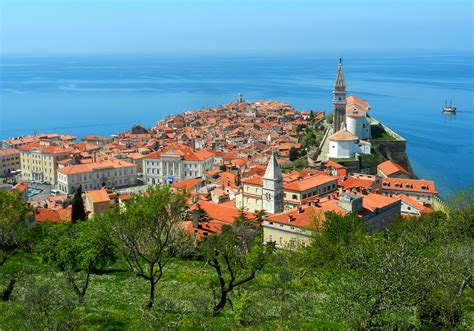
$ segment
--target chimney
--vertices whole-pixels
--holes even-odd
[[[303,209],[302,206],[298,206],[297,209],[297,213],[303,213]]]
[[[92,155],[93,161],[95,164],[96,160],[96,151],[94,151]]]

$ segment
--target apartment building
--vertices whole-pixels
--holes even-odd
[[[204,172],[210,170],[214,163],[214,154],[206,150],[194,150],[188,147],[181,147],[177,148],[167,148],[147,155],[143,157],[143,173],[145,182],[150,185],[162,183],[180,181],[191,178],[204,178]]]
[[[57,181],[57,174],[58,162],[69,158],[69,151],[65,149],[55,146],[38,146],[31,148],[26,148],[21,151],[20,161],[22,176],[24,180],[35,181],[46,181],[53,185],[55,185]]]
[[[58,188],[62,193],[71,194],[81,185],[83,190],[91,190],[98,189],[102,187],[110,187],[108,188],[119,187],[134,186],[137,182],[137,168],[135,164],[117,159],[110,159],[101,161],[88,163],[71,165],[58,169]]]
[[[4,177],[8,176],[21,168],[20,163],[20,151],[15,149],[0,149],[0,177]]]
[[[401,213],[401,201],[396,199],[379,194],[370,193],[366,195],[360,195],[346,192],[339,195],[331,195],[297,207],[282,213],[270,215],[262,223],[263,233],[265,242],[274,242],[278,248],[296,249],[309,243],[314,232],[320,230],[325,221],[327,212],[334,212],[340,215],[345,215],[349,213],[355,213],[361,221],[366,223],[369,232],[374,232],[384,229],[400,217]]]

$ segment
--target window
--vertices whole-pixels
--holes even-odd
[[[293,200],[297,200],[297,195],[295,194],[293,194],[292,197]]]

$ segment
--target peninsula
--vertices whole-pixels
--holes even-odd
[[[372,229],[382,229],[401,216],[410,216],[445,209],[432,180],[416,179],[405,152],[406,140],[373,117],[374,111],[368,102],[352,95],[347,96],[342,62],[340,58],[332,98],[334,108],[332,113],[298,111],[288,104],[271,100],[246,101],[241,93],[235,101],[215,107],[169,116],[149,129],[137,124],[131,130],[109,137],[85,136],[78,143],[76,137],[64,134],[39,134],[2,141],[2,173],[6,178],[2,188],[22,190],[27,200],[35,207],[35,221],[70,221],[72,213],[71,203],[72,195],[79,190],[83,193],[86,212],[89,217],[106,212],[135,193],[144,192],[148,186],[168,185],[174,189],[186,189],[191,194],[190,209],[202,209],[210,219],[195,219],[188,227],[188,232],[199,237],[219,233],[221,225],[231,223],[241,209],[251,214],[263,210],[268,216],[263,225],[265,241],[275,241],[278,247],[296,247],[308,241],[311,236],[311,223],[314,212],[322,214],[332,211],[344,214],[354,212],[367,221]],[[216,224],[212,227],[204,226],[210,220]],[[273,224],[280,224],[278,230]]]

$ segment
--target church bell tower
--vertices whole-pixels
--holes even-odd
[[[283,212],[283,178],[280,167],[277,161],[276,156],[274,151],[272,154],[267,166],[265,173],[263,177],[263,186],[262,195],[263,201],[262,205],[263,209],[268,213],[274,214]]]
[[[343,126],[344,128],[346,113],[346,91],[344,77],[343,73],[342,58],[340,58],[339,63],[335,85],[333,93],[333,99],[334,121],[334,133],[339,131]]]

